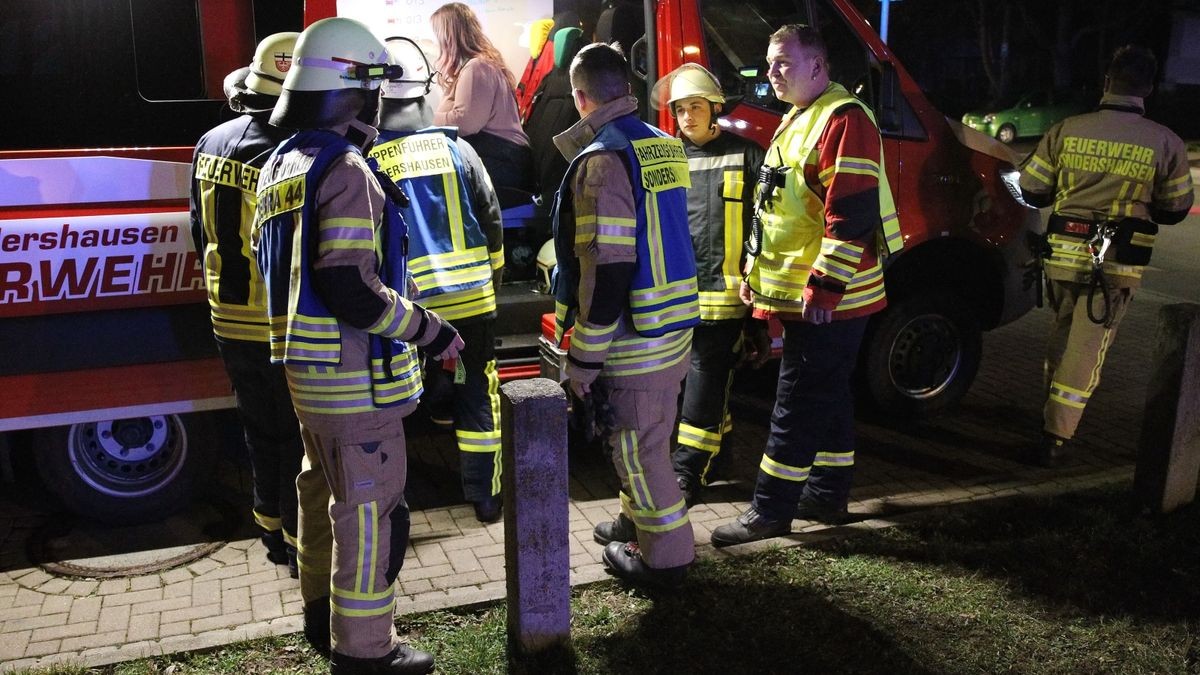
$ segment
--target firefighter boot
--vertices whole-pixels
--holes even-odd
[[[480,522],[486,524],[495,522],[499,520],[502,514],[502,506],[503,502],[501,494],[497,494],[472,502],[476,519]]]
[[[1067,440],[1052,434],[1044,432],[1042,437],[1037,444],[1029,450],[1029,462],[1038,466],[1050,468],[1058,466],[1068,453]]]
[[[835,525],[844,523],[848,518],[848,511],[846,502],[834,503],[822,502],[806,494],[799,499],[795,516],[796,519],[816,521]]]
[[[602,554],[602,560],[610,573],[629,582],[667,589],[676,588],[682,584],[686,575],[687,565],[665,568],[651,568],[643,560],[636,542],[623,543],[618,541],[611,541],[605,548]]]
[[[392,652],[385,656],[377,658],[356,658],[333,652],[330,662],[330,675],[424,675],[433,671],[434,665],[434,657],[426,652],[414,649],[404,644],[395,646]]]
[[[304,605],[304,622],[303,633],[312,648],[323,655],[328,655],[330,651],[330,599],[327,595],[311,601]]]
[[[623,513],[619,513],[615,520],[598,523],[594,528],[593,537],[596,542],[606,546],[612,542],[619,542],[624,543],[636,540],[636,525]]]
[[[699,479],[683,474],[676,474],[677,482],[685,500],[685,504],[689,509],[695,505],[700,500],[701,494],[701,485]]]
[[[772,519],[757,511],[752,505],[732,522],[718,527],[712,531],[711,540],[714,547],[721,547],[766,539],[785,535],[790,533],[791,519]]]

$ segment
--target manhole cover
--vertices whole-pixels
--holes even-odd
[[[220,501],[201,502],[197,499],[185,512],[154,523],[120,527],[67,516],[51,520],[34,531],[29,541],[29,553],[32,562],[51,574],[76,577],[109,578],[149,574],[179,566],[213,553],[231,539],[241,523],[236,509]]]

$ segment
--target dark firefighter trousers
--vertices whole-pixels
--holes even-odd
[[[770,518],[792,520],[801,497],[825,505],[841,505],[847,502],[851,486],[854,462],[854,410],[851,379],[868,316],[819,325],[798,321],[783,321],[784,337],[779,379],[766,449],[762,459],[752,503],[756,510]]]

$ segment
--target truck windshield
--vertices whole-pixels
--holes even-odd
[[[791,106],[776,100],[766,78],[765,59],[769,35],[786,23],[801,23],[815,26],[821,33],[827,46],[830,77],[872,106],[877,99],[877,77],[873,77],[872,59],[868,50],[839,14],[826,2],[812,3],[816,10],[810,15],[807,3],[796,0],[701,0],[703,23],[710,67],[717,76],[727,94],[741,96],[743,102],[784,113]]]

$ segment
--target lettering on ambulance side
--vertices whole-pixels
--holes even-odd
[[[632,141],[632,146],[641,168],[642,187],[647,191],[656,192],[674,188],[691,188],[689,168],[687,158],[681,141],[674,138],[651,138]]]
[[[73,217],[69,223],[59,218],[15,219],[0,223],[0,317],[41,314],[92,309],[184,303],[202,298],[204,286],[202,266],[190,243],[186,213],[154,213],[150,214]]]

